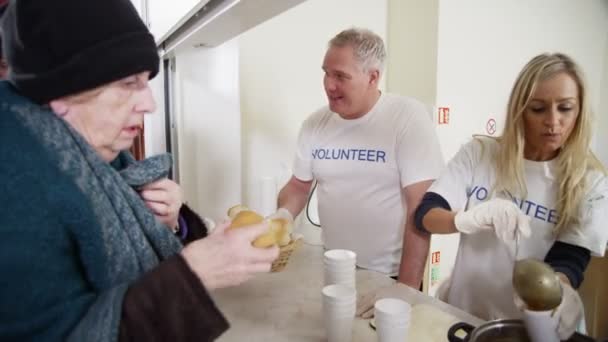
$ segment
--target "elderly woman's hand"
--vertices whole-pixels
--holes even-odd
[[[145,185],[140,192],[140,194],[146,205],[160,221],[172,229],[177,228],[179,212],[183,202],[183,197],[181,189],[179,185],[173,181],[168,179],[163,179]]]
[[[225,222],[218,225],[208,237],[192,242],[183,249],[181,254],[191,269],[198,277],[206,288],[210,290],[241,284],[252,277],[257,273],[270,271],[272,263],[279,255],[279,250],[276,246],[268,248],[257,248],[252,246],[252,241],[268,229],[265,223],[250,226],[237,229],[226,230],[230,223]]]

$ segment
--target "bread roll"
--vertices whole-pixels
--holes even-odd
[[[234,220],[234,219],[238,213],[242,211],[249,210],[247,207],[240,204],[238,204],[228,209],[227,213],[228,217],[232,220]]]
[[[270,229],[275,233],[276,239],[279,245],[280,246],[284,246],[290,243],[291,239],[290,234],[291,236],[291,224],[287,220],[281,218],[270,220]]]
[[[242,210],[237,213],[232,220],[230,228],[237,228],[250,225],[257,224],[263,222],[264,218],[255,212],[250,210]]]
[[[250,210],[242,210],[236,214],[234,218],[231,223],[230,229],[233,229],[250,225],[257,224],[264,222],[264,218],[255,212]],[[277,244],[277,235],[273,229],[272,230],[269,223],[268,226],[268,230],[264,233],[256,238],[253,242],[253,246],[260,248],[266,248]]]

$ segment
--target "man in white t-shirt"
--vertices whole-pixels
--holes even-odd
[[[303,124],[299,136],[293,176],[280,192],[278,200],[279,211],[273,215],[292,219],[304,208],[313,180],[317,180],[319,213],[325,247],[329,249],[341,248],[355,251],[357,255],[357,266],[398,277],[398,281],[417,289],[421,283],[429,246],[429,236],[415,229],[411,216],[428,187],[441,172],[443,161],[432,122],[424,104],[412,98],[382,93],[378,88],[386,53],[382,39],[368,30],[354,28],[341,32],[331,40],[323,62],[324,85],[329,105],[312,114]],[[381,290],[372,297],[382,296],[385,291]]]

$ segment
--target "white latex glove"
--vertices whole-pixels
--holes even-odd
[[[140,190],[140,194],[146,205],[153,213],[157,219],[173,230],[177,227],[179,212],[183,202],[183,198],[182,191],[179,185],[173,181],[168,179],[163,179],[147,184]]]
[[[473,234],[485,230],[493,229],[498,238],[510,245],[517,240],[518,236],[525,237],[529,237],[531,233],[529,222],[530,218],[523,213],[516,204],[511,201],[499,198],[495,198],[478,205],[466,211],[459,211],[455,216],[454,222],[457,230],[466,234]]]
[[[397,282],[398,283],[371,291],[359,297],[357,301],[357,306],[356,315],[366,319],[374,317],[374,306],[377,301],[384,298],[395,298],[405,300],[410,290],[407,285]]]
[[[292,214],[285,208],[279,208],[276,212],[265,218],[269,220],[276,219],[285,219],[288,223],[293,224],[294,220],[294,218]]]
[[[237,229],[225,230],[231,223],[228,221],[217,225],[208,237],[190,243],[182,250],[181,254],[191,269],[201,281],[206,288],[210,290],[238,285],[246,281],[259,272],[270,272],[272,263],[279,255],[279,249],[275,246],[268,248],[257,248],[252,245],[252,241],[260,235],[266,232],[268,228],[266,223],[243,227]]]
[[[561,280],[562,290],[562,300],[559,306],[555,310],[554,314],[558,319],[558,334],[561,340],[566,340],[573,335],[584,314],[584,308],[580,297],[577,291],[568,284]]]

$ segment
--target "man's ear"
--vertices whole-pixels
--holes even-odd
[[[68,114],[69,106],[66,100],[62,99],[55,99],[57,100],[52,100],[49,104],[51,108],[54,113],[61,117],[63,117]]]
[[[374,69],[369,72],[370,76],[370,77],[369,81],[370,85],[378,85],[380,77],[380,73],[379,70],[375,69]]]

